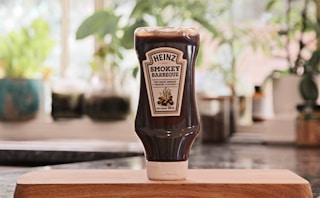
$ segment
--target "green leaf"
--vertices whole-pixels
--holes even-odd
[[[136,78],[139,71],[139,67],[137,65],[133,70],[132,74],[134,78]]]
[[[308,62],[308,65],[310,65],[313,71],[319,72],[320,56],[320,49],[318,49],[314,51],[311,57]]]
[[[147,26],[147,22],[142,19],[137,21],[133,24],[124,29],[124,34],[121,41],[121,45],[125,48],[128,49],[132,49],[134,46],[134,32],[136,28],[140,27]]]
[[[276,2],[276,0],[270,0],[267,4],[265,8],[266,11],[270,11],[273,7]]]
[[[35,34],[34,36],[44,36],[44,37],[48,35],[50,32],[49,26],[47,22],[45,20],[38,18],[40,19],[35,19],[30,26],[30,28],[32,28]]]
[[[50,36],[49,25],[42,19],[35,19],[29,26],[18,29],[8,33],[0,38],[1,42],[0,47],[0,62],[2,62],[3,66],[4,75],[7,77],[31,77],[43,67],[43,63],[53,47],[55,42]]]
[[[137,0],[136,4],[131,13],[130,18],[133,18],[142,19],[145,14],[151,14],[153,5],[152,6],[152,1],[138,0]]]
[[[202,46],[204,45],[200,44],[198,55],[196,61],[196,67],[200,67],[201,66],[203,61],[203,57],[204,53],[203,52],[204,50]]]
[[[317,86],[312,77],[312,74],[306,74],[302,79],[299,86],[300,92],[300,93],[302,97],[305,101],[311,101],[315,102],[317,100],[318,96],[318,90]]]
[[[205,28],[211,33],[212,33],[213,36],[215,36],[219,35],[219,31],[206,20],[204,18],[197,16],[193,16],[193,19],[196,21]]]
[[[109,34],[114,35],[116,35],[116,32],[118,28],[118,23],[120,19],[120,17],[114,16],[111,17],[107,20],[105,20],[105,24],[100,29],[97,33],[98,38],[99,38],[103,39],[105,35]]]
[[[103,38],[106,34],[110,34],[114,35],[116,31],[118,22],[119,21],[119,17],[115,15],[115,14],[108,10],[102,10],[96,12],[92,15],[85,19],[81,24],[77,30],[76,34],[76,38],[77,40],[82,39],[95,34],[99,38]]]

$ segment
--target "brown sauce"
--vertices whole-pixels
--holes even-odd
[[[184,161],[188,159],[190,149],[199,131],[200,126],[198,113],[196,103],[194,87],[195,89],[194,74],[196,57],[198,52],[199,44],[199,34],[192,34],[188,35],[180,34],[144,34],[135,33],[135,47],[139,59],[141,76],[140,85],[140,92],[138,108],[135,121],[135,129],[145,148],[145,152],[147,160],[152,161]],[[187,60],[186,72],[181,107],[181,111],[179,116],[168,116],[152,117],[150,109],[142,62],[146,59],[146,53],[151,50],[160,47],[169,47],[177,49],[183,52],[183,59]]]

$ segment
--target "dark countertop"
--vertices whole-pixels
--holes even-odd
[[[190,156],[189,165],[190,169],[202,168],[209,169],[229,168],[240,169],[288,169],[294,172],[309,181],[311,185],[314,197],[320,197],[320,148],[299,148],[293,145],[274,145],[252,144],[234,144],[208,145],[204,145],[196,142],[192,149]],[[14,170],[8,170],[0,171],[0,197],[5,198],[12,197],[14,192],[15,182],[18,177],[25,173],[39,169],[123,169],[141,169],[145,168],[144,156],[134,156],[130,157],[112,159],[86,162],[82,162],[59,165],[55,165],[29,168],[22,168]]]

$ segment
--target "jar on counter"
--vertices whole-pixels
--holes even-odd
[[[115,73],[113,72],[109,73],[102,70],[97,71],[92,75],[89,88],[86,93],[84,109],[85,113],[91,120],[96,121],[109,121],[122,120],[126,119],[130,112],[131,108],[131,101],[130,94],[123,88],[124,84],[125,78],[122,73]]]
[[[200,135],[202,142],[206,144],[227,142],[231,134],[231,127],[234,127],[231,122],[235,120],[230,120],[231,110],[231,101],[230,97],[198,97],[198,105],[200,117],[201,125],[201,131]]]
[[[298,105],[297,108],[298,112],[298,116],[296,120],[296,144],[299,146],[312,146],[316,147],[320,146],[320,105]]]
[[[51,115],[54,120],[66,119],[75,118],[81,118],[83,115],[84,93],[85,89],[86,89],[86,85],[83,81],[70,79],[68,79],[60,80],[62,79],[55,81],[52,86],[51,101],[52,99],[51,106]]]
[[[252,101],[252,118],[254,122],[258,122],[265,121],[273,117],[273,112],[272,101],[269,100],[273,99],[271,97],[267,97],[261,86],[255,86],[255,90]]]

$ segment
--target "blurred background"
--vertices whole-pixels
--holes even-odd
[[[14,140],[29,140],[45,138],[66,138],[65,134],[58,134],[60,130],[69,132],[70,137],[76,138],[91,131],[86,137],[100,138],[104,135],[95,136],[93,131],[107,131],[110,127],[124,126],[123,130],[133,134],[133,121],[137,105],[140,75],[138,61],[134,48],[134,31],[137,27],[148,26],[185,26],[198,28],[201,36],[201,45],[196,66],[196,90],[202,126],[202,142],[211,142],[242,141],[273,142],[298,142],[297,124],[312,120],[312,125],[317,120],[319,72],[319,2],[304,0],[236,0],[182,0],[170,1],[134,0],[130,1],[122,0],[28,0],[0,0],[0,104],[0,129],[3,139]],[[301,144],[319,145],[318,140],[302,140]],[[23,86],[14,91],[18,83]],[[24,129],[23,133],[13,133]],[[112,135],[105,137],[112,140]]]
[[[315,197],[320,197],[320,171],[319,167],[320,125],[319,88],[320,82],[319,68],[320,58],[320,0],[129,0],[0,0],[0,196],[12,197],[18,176],[34,169],[29,167],[40,166],[44,169],[59,168],[145,169],[144,149],[134,130],[134,122],[138,102],[140,83],[140,69],[134,46],[134,30],[139,27],[173,26],[194,27],[200,32],[200,48],[195,68],[195,87],[201,130],[190,152],[190,168],[290,169],[310,181]],[[17,171],[21,167],[28,167]]]

